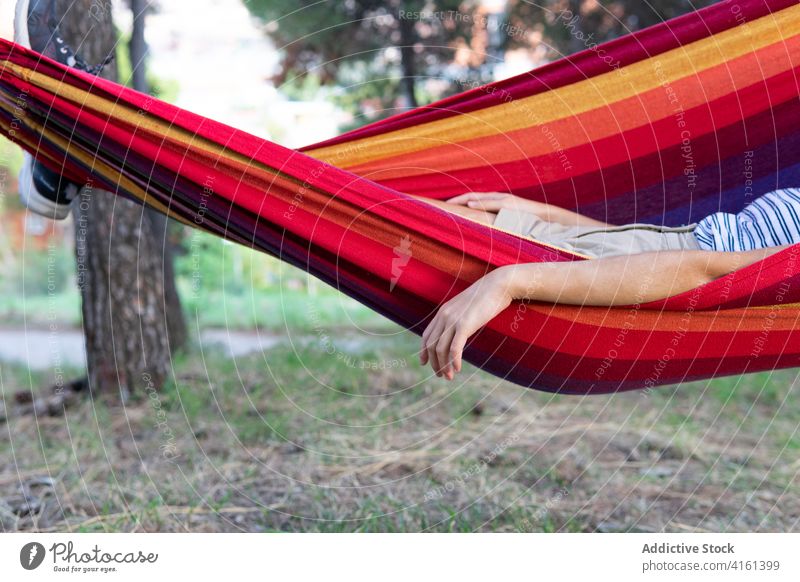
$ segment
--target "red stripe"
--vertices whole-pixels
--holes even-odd
[[[452,96],[413,110],[395,115],[333,138],[304,147],[300,151],[309,151],[426,123],[504,103],[510,98],[515,100],[555,89],[609,72],[609,66],[594,50],[588,49],[526,73]],[[605,54],[622,67],[714,35],[739,25],[796,5],[798,0],[726,0],[697,11],[602,44]]]

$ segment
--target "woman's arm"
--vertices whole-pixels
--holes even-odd
[[[423,334],[420,360],[423,365],[429,362],[437,375],[452,379],[461,368],[462,353],[468,339],[513,301],[525,299],[577,305],[610,306],[649,302],[675,295],[692,289],[758,261],[787,247],[783,246],[744,252],[680,251],[648,253],[572,262],[523,264],[501,267],[488,274],[442,306]]]
[[[563,263],[542,263],[510,266],[501,268],[498,277],[506,284],[513,299],[530,299],[567,304],[603,306],[625,305],[658,300],[690,290],[736,270],[757,262],[785,248],[785,246],[742,252],[688,251],[653,252]]]
[[[504,208],[517,210],[535,215],[548,222],[571,226],[588,226],[607,227],[614,226],[609,224],[557,206],[522,198],[506,193],[483,193],[471,192],[449,199],[448,203],[461,205],[473,209],[496,213]]]

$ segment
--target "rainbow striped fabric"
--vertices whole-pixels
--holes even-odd
[[[6,135],[64,174],[150,205],[186,223],[271,254],[304,269],[411,330],[420,333],[439,305],[497,266],[530,262],[584,260],[579,256],[451,215],[407,194],[441,199],[467,191],[505,191],[569,208],[612,223],[645,222],[679,226],[718,211],[735,212],[760,193],[800,184],[800,6],[796,0],[731,0],[586,51],[511,79],[488,85],[376,123],[300,151],[291,150],[103,80],[61,66],[7,41],[0,41],[0,125]],[[797,245],[695,290],[657,302],[610,309],[526,302],[512,305],[472,338],[464,355],[468,361],[500,377],[537,389],[582,394],[627,390],[714,376],[800,365],[800,269]]]

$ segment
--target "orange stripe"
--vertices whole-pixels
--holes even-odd
[[[763,83],[764,79],[791,70],[792,64],[786,53],[791,50],[800,53],[800,34],[784,43],[773,44],[756,54],[752,53],[680,80],[670,85],[670,91],[661,87],[585,113],[555,121],[545,126],[532,126],[517,130],[453,144],[443,136],[437,141],[430,140],[428,149],[385,158],[345,168],[362,176],[380,170],[379,180],[425,175],[431,172],[454,171],[528,159],[553,153],[555,140],[564,151],[676,116],[678,107],[688,110],[733,93],[746,87]]]
[[[662,85],[664,81],[675,83],[687,76],[687,71],[701,71],[722,64],[770,45],[783,42],[800,33],[800,4],[741,25],[701,40],[625,67],[623,77],[617,70],[557,89],[466,114],[438,120],[403,129],[305,152],[319,159],[336,162],[339,167],[353,167],[400,154],[426,149],[433,143],[440,144],[443,138],[457,143],[517,130],[530,124],[531,118],[538,125],[544,125],[638,95]],[[663,78],[656,79],[653,69],[654,62],[661,63]]]
[[[548,317],[603,328],[627,329],[633,331],[674,332],[680,328],[686,329],[686,333],[709,333],[709,323],[713,321],[713,332],[759,332],[765,329],[777,331],[789,331],[796,329],[800,310],[800,305],[794,304],[728,309],[713,311],[694,311],[689,318],[684,311],[658,311],[628,307],[586,307],[562,305],[534,304],[528,305],[530,309]]]

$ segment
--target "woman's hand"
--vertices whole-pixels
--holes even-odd
[[[468,339],[510,304],[512,300],[507,270],[499,268],[485,276],[440,307],[439,311],[423,333],[420,360],[422,365],[429,363],[436,374],[451,380],[462,368],[462,353]]]
[[[491,213],[498,213],[502,208],[532,214],[547,222],[561,224],[567,226],[591,226],[604,228],[612,225],[551,204],[526,199],[506,193],[492,192],[485,193],[471,192],[447,200],[449,204],[461,205],[471,209]]]
[[[547,221],[552,221],[554,210],[560,210],[548,204],[522,198],[507,193],[491,192],[486,193],[470,192],[451,198],[446,202],[468,207],[472,209],[495,213],[502,209],[509,209],[534,214]]]
[[[481,223],[490,225],[494,224],[496,217],[496,212],[489,212],[459,204],[453,204],[440,200],[430,199],[412,195],[412,197],[450,212]]]

